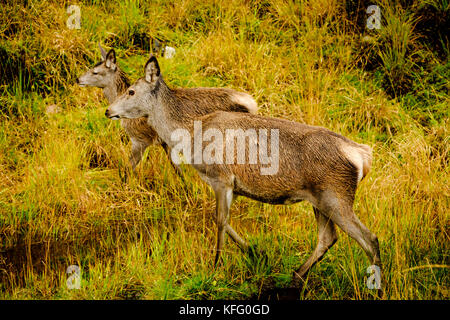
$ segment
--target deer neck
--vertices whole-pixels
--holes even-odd
[[[186,105],[182,100],[178,98],[175,91],[170,89],[161,78],[151,100],[154,101],[148,118],[149,124],[153,127],[160,137],[169,147],[173,147],[176,142],[172,142],[171,136],[174,131],[178,129],[186,129],[190,132],[193,127],[193,119]]]
[[[103,88],[103,94],[110,104],[120,95],[124,93],[129,86],[129,82],[128,78],[124,72],[120,69],[118,68],[114,75],[113,79],[111,80],[109,85]]]

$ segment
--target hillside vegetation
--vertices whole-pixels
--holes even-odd
[[[0,299],[243,299],[263,297],[268,283],[280,290],[289,287],[293,271],[305,261],[316,245],[317,229],[311,205],[306,202],[288,206],[267,205],[240,196],[231,208],[231,225],[241,235],[265,251],[266,256],[245,256],[229,239],[219,268],[212,268],[216,238],[214,194],[190,166],[183,166],[185,183],[175,174],[161,147],[149,147],[135,175],[129,173],[130,142],[119,123],[104,116],[107,103],[99,88],[80,88],[74,80],[100,60],[98,41],[107,49],[115,48],[119,65],[133,82],[141,77],[155,37],[177,50],[173,59],[158,58],[166,81],[172,87],[228,87],[250,93],[259,104],[261,114],[328,128],[374,149],[373,169],[358,189],[354,209],[361,221],[379,238],[383,269],[383,299],[448,299],[450,290],[449,155],[449,83],[448,0],[407,1],[266,0],[86,1],[8,1],[0,6]],[[339,230],[339,241],[311,271],[298,296],[302,299],[377,299],[374,292],[366,287],[370,262],[356,242]],[[81,29],[70,29],[66,26],[68,5],[77,3],[81,10]],[[377,4],[381,10],[381,29],[366,28],[368,5]],[[81,271],[80,289],[71,289],[66,284],[68,266],[77,264]]]

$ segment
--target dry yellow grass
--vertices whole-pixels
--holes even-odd
[[[379,73],[368,72],[358,65],[360,38],[345,14],[345,5],[337,1],[209,1],[186,0],[148,5],[137,1],[123,1],[115,4],[92,1],[81,4],[82,26],[80,30],[67,30],[65,8],[57,1],[30,1],[31,5],[4,6],[1,10],[0,55],[9,54],[8,66],[22,64],[23,76],[1,87],[0,142],[0,297],[26,299],[212,299],[247,298],[256,296],[267,279],[272,278],[280,289],[288,285],[293,271],[308,257],[316,243],[316,228],[311,206],[305,203],[288,206],[270,206],[240,197],[232,207],[231,222],[236,231],[266,251],[268,259],[250,260],[229,241],[220,267],[214,271],[212,264],[215,242],[214,199],[210,190],[190,167],[185,167],[185,185],[174,173],[162,150],[150,147],[136,175],[123,179],[130,150],[128,140],[120,126],[104,117],[106,103],[99,89],[79,88],[73,80],[99,59],[97,40],[116,49],[120,66],[135,80],[141,76],[148,52],[132,44],[142,34],[165,39],[178,50],[174,59],[160,59],[166,81],[173,86],[193,87],[198,86],[230,87],[248,92],[256,98],[262,114],[326,127],[374,148],[374,168],[358,190],[355,208],[358,216],[379,238],[383,263],[384,299],[449,299],[449,145],[448,92],[430,85],[426,102],[413,102],[420,95],[412,93],[410,99],[388,96],[379,80]],[[375,294],[366,287],[368,260],[355,242],[339,231],[339,241],[312,270],[300,299],[372,299]],[[81,266],[81,289],[68,290],[66,268],[71,264]],[[46,115],[46,107],[54,103],[62,112]],[[431,68],[446,64],[434,58],[429,61]],[[418,46],[415,51],[432,55]]]

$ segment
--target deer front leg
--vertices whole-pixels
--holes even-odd
[[[169,161],[171,164],[176,173],[183,179],[182,172],[179,166],[175,164],[172,160],[171,154],[171,150],[168,145],[164,142],[162,142],[161,145],[163,148],[169,159]]]
[[[148,144],[142,141],[135,139],[130,139],[132,143],[132,146],[131,155],[129,159],[132,169],[134,172],[136,167],[142,158],[143,154],[148,146]]]
[[[318,226],[318,239],[316,247],[313,253],[301,267],[297,270],[294,273],[293,281],[295,285],[299,284],[300,279],[304,278],[312,266],[322,259],[322,258],[329,248],[331,248],[337,240],[337,236],[334,224],[331,220],[322,214],[317,208],[313,208],[315,216]]]
[[[226,230],[227,234],[231,237],[234,242],[238,245],[242,252],[247,252],[249,248],[249,244],[237,234],[237,233],[230,225],[228,220],[227,219]],[[233,192],[233,194],[232,197],[229,203],[229,207],[231,207],[231,205],[236,197]]]
[[[231,188],[223,185],[221,185],[214,188],[216,199],[216,221],[218,230],[217,235],[217,240],[216,253],[214,265],[217,266],[218,261],[224,245],[226,231],[232,229],[228,229],[229,210],[233,199],[233,192]]]
[[[229,236],[236,242],[242,251],[245,252],[247,251],[249,247],[248,243],[237,234],[237,233],[227,222],[226,227],[226,231]]]
[[[208,178],[202,177],[211,184],[214,190],[216,198],[216,221],[218,230],[217,237],[217,243],[215,261],[215,266],[217,266],[224,244],[225,240],[225,232],[231,237],[233,241],[237,243],[240,248],[243,252],[247,251],[249,247],[248,243],[238,235],[236,231],[229,225],[229,211],[232,203],[234,199],[234,196],[232,188],[219,182],[215,181],[212,183]]]

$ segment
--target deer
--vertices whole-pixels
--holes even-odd
[[[219,111],[199,117],[191,111],[200,97],[194,89],[188,93],[183,90],[169,88],[164,80],[156,57],[152,56],[147,62],[144,69],[144,77],[138,80],[132,85],[108,107],[104,115],[111,119],[130,119],[145,117],[164,142],[175,150],[179,141],[173,139],[173,132],[181,129],[189,132],[191,141],[199,135],[195,131],[196,125],[204,131],[212,129],[226,137],[226,130],[273,130],[278,133],[278,144],[271,144],[270,148],[272,153],[278,150],[278,170],[269,174],[262,174],[263,162],[251,163],[193,161],[196,152],[190,154],[190,164],[213,190],[216,202],[216,214],[217,236],[214,264],[216,267],[224,247],[225,235],[229,236],[243,251],[249,251],[249,244],[230,226],[230,207],[235,197],[242,196],[265,203],[287,205],[303,201],[311,202],[318,227],[318,237],[316,246],[311,255],[293,274],[293,281],[298,284],[306,276],[309,271],[337,241],[336,225],[340,228],[360,245],[373,265],[381,267],[381,260],[378,239],[358,218],[353,210],[356,189],[371,167],[373,150],[370,146],[357,143],[339,134],[322,127],[309,125],[288,120],[247,113],[235,113]],[[236,152],[248,154],[250,143],[249,138],[243,149]]]
[[[101,55],[101,61],[97,63],[90,69],[76,80],[79,86],[84,87],[95,87],[102,88],[104,96],[109,104],[113,103],[117,96],[124,93],[130,85],[129,77],[122,71],[118,65],[114,49],[110,49],[108,52],[98,43]],[[195,88],[196,93],[211,98],[207,100],[197,100],[198,104],[194,107],[197,114],[201,115],[218,110],[224,110],[232,112],[247,112],[256,113],[258,109],[256,101],[251,96],[246,93],[227,88]],[[131,119],[121,119],[121,124],[130,139],[132,145],[129,159],[133,172],[141,160],[146,148],[151,145],[161,145],[168,156],[169,154],[169,149],[166,143],[160,139],[157,133],[149,124],[146,117]],[[181,176],[181,170],[171,160],[170,162],[177,174]],[[192,89],[184,89],[189,92]]]

